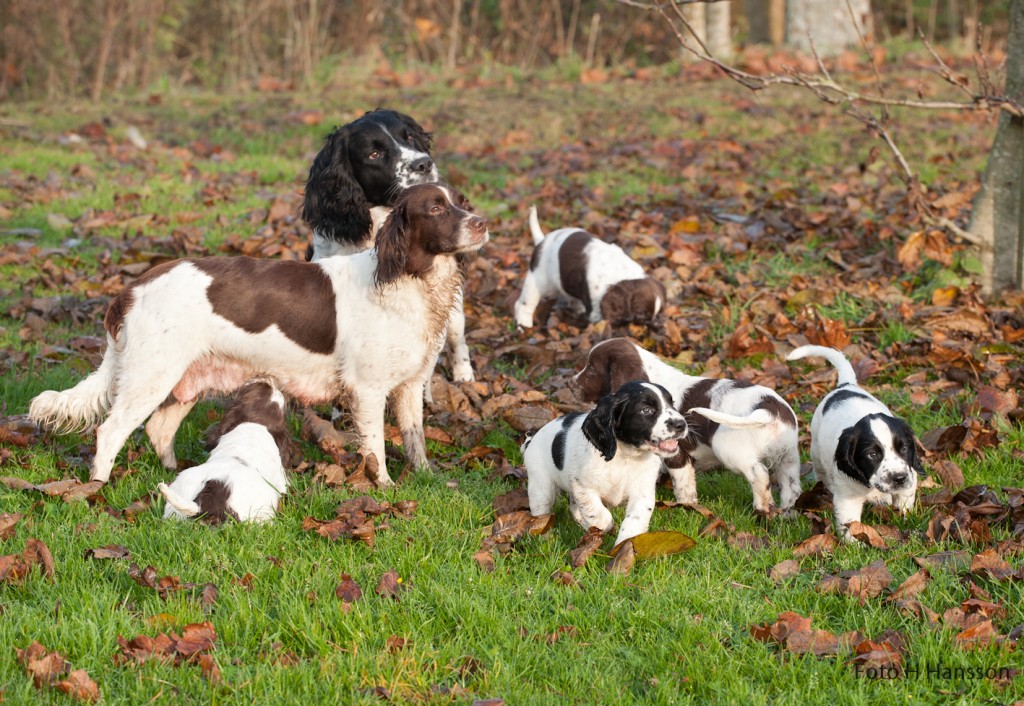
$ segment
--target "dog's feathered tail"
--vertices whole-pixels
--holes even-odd
[[[72,388],[64,391],[47,390],[36,396],[30,403],[29,416],[34,422],[58,432],[69,431],[82,431],[98,421],[108,409],[111,402],[116,356],[113,339],[107,336],[107,348],[99,368]]]
[[[745,416],[737,416],[708,408],[694,407],[686,411],[690,413],[697,413],[714,422],[733,428],[758,428],[767,426],[777,421],[777,417],[767,410],[763,409],[757,409]]]
[[[791,361],[807,357],[814,356],[825,358],[838,372],[837,386],[848,385],[857,385],[857,379],[856,374],[851,364],[841,352],[832,348],[814,345],[806,345],[795,349],[787,355],[787,360]]]
[[[162,482],[158,484],[158,488],[163,495],[168,505],[185,517],[194,517],[200,513],[200,508],[195,502],[185,499],[177,494],[166,484]]]
[[[534,206],[530,206],[529,213],[529,223],[534,245],[538,245],[543,241],[545,234],[540,225],[536,209]]]

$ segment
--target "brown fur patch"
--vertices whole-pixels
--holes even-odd
[[[194,500],[199,507],[204,520],[212,524],[222,524],[229,516],[238,519],[236,514],[228,508],[228,502],[230,498],[230,487],[221,480],[208,480],[197,494]]]
[[[594,236],[581,230],[573,233],[564,239],[558,253],[559,265],[559,274],[563,291],[583,303],[587,316],[591,313],[592,307],[587,276],[587,257],[584,250]]]
[[[329,277],[318,265],[288,261],[258,259],[247,257],[213,257],[188,260],[213,279],[206,293],[215,313],[250,333],[258,333],[276,324],[286,337],[311,352],[328,355],[334,352],[338,335],[337,326],[335,294]]]

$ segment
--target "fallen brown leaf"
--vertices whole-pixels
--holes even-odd
[[[378,596],[385,597],[389,597],[395,600],[400,600],[399,593],[409,587],[395,570],[388,570],[380,579],[377,586],[374,591]]]
[[[877,549],[887,549],[889,548],[877,530],[870,526],[857,521],[853,521],[848,524],[849,531],[852,536],[859,541]]]
[[[618,551],[606,566],[606,571],[610,573],[624,576],[630,574],[635,562],[635,552],[631,540],[627,540],[620,545]]]
[[[582,567],[587,561],[600,547],[606,534],[597,527],[591,527],[581,538],[576,548],[570,554],[570,565],[575,568]]]
[[[890,595],[886,599],[887,602],[896,602],[905,600],[917,595],[919,593],[924,590],[931,578],[927,569],[921,568],[909,577]]]
[[[769,577],[773,582],[777,584],[782,582],[786,579],[799,574],[800,572],[799,562],[793,559],[789,559],[778,563],[769,570]]]

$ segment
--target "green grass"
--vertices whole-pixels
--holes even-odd
[[[582,587],[559,586],[550,575],[566,568],[581,533],[561,501],[552,533],[523,541],[485,574],[472,558],[493,519],[492,499],[517,483],[493,477],[490,462],[458,462],[464,449],[430,443],[437,470],[412,475],[398,488],[373,494],[380,499],[419,501],[414,518],[389,520],[373,548],[351,541],[331,542],[301,529],[304,517],[326,518],[352,492],[315,486],[309,474],[296,476],[276,522],[260,527],[163,522],[161,502],[128,522],[91,507],[0,487],[0,511],[24,514],[0,554],[20,553],[29,537],[45,541],[56,559],[55,582],[33,572],[23,583],[0,586],[0,695],[5,703],[68,702],[57,691],[36,691],[11,650],[38,640],[93,676],[108,703],[380,703],[379,686],[397,703],[464,703],[495,696],[510,704],[810,704],[1007,703],[1024,697],[1023,685],[916,677],[882,683],[858,677],[844,659],[790,656],[752,639],[748,629],[790,610],[813,617],[815,628],[875,637],[892,628],[908,638],[908,664],[956,667],[1019,664],[1016,654],[994,648],[971,653],[956,646],[954,629],[931,629],[876,598],[865,602],[813,590],[821,576],[886,558],[896,586],[917,570],[913,557],[956,546],[930,546],[921,533],[932,513],[921,507],[895,523],[913,537],[887,553],[856,545],[801,562],[801,573],[776,587],[767,572],[810,534],[807,518],[765,523],[753,514],[747,482],[725,471],[698,476],[700,501],[735,529],[769,536],[765,550],[740,550],[719,539],[701,539],[688,554],[638,562],[629,577],[608,575],[603,553],[573,572]],[[5,414],[22,414],[39,390],[67,388],[93,368],[79,353],[53,364],[36,359],[42,349],[103,332],[100,318],[46,320],[25,340],[24,296],[81,299],[121,255],[127,226],[80,233],[51,227],[48,213],[78,220],[84,213],[114,209],[117,195],[138,194],[121,215],[158,214],[142,235],[167,239],[187,211],[208,248],[260,228],[248,215],[301,188],[311,157],[329,127],[378,104],[408,109],[446,141],[443,166],[461,172],[467,194],[492,223],[494,262],[523,244],[524,203],[544,204],[543,223],[571,226],[581,213],[598,211],[624,232],[644,232],[637,222],[673,223],[696,207],[743,214],[827,215],[844,208],[828,190],[874,143],[863,131],[791,92],[757,100],[770,110],[748,113],[749,94],[728,83],[688,83],[667,73],[664,84],[617,81],[587,86],[570,83],[580,67],[565,63],[537,76],[511,70],[482,76],[485,85],[458,91],[442,79],[401,90],[365,88],[319,94],[232,97],[191,94],[165,95],[160,106],[132,99],[102,106],[0,105],[0,115],[32,128],[0,128],[0,204],[11,212],[0,228],[39,228],[41,235],[5,238],[0,275],[0,352],[26,356],[24,365],[0,356],[0,397]],[[836,287],[837,268],[822,256],[856,217],[827,224],[740,253],[711,238],[703,253],[714,295],[697,292],[677,306],[709,321],[706,337],[692,346],[694,373],[727,342],[744,314],[763,327],[772,320],[771,301],[795,321],[806,306],[822,317],[842,320],[864,350],[893,350],[924,335],[882,298]],[[214,652],[224,682],[211,686],[196,665],[114,665],[119,638],[153,635],[207,619],[218,632]],[[26,448],[4,444],[0,474],[37,481],[85,476],[95,437],[87,434],[50,435]],[[898,360],[867,383],[919,432],[961,422],[974,393],[970,387],[940,403],[917,405],[903,382],[914,371]],[[1002,424],[1000,447],[956,458],[969,483],[1019,487],[1019,460],[1006,450],[1024,446],[1021,427]],[[168,478],[139,430],[118,461],[132,471],[102,491],[111,507],[123,508]],[[57,137],[108,114],[118,118],[109,131],[115,144],[129,123],[160,145],[122,159],[107,144],[62,145]],[[86,550],[108,544],[124,544],[137,564],[197,585],[165,600],[128,578],[128,561],[88,559]],[[518,380],[543,391],[562,371],[535,371],[513,350],[478,371],[497,396]],[[682,139],[699,141],[693,180],[619,148]],[[202,462],[205,428],[219,416],[219,404],[205,403],[192,412],[178,436],[178,458]],[[969,597],[960,575],[937,569],[920,600],[939,614]],[[1003,633],[1024,622],[1021,584],[978,580],[1008,612],[997,624]],[[489,418],[477,443],[497,447],[516,465],[523,434]],[[698,536],[706,520],[696,512],[656,510],[651,526]],[[928,302],[940,268],[932,264],[902,280],[909,302]],[[798,411],[804,433],[816,400],[787,382],[782,391]],[[860,197],[893,176],[878,164],[849,182]],[[394,568],[407,587],[397,601],[373,593],[380,576]],[[364,596],[346,611],[333,593],[345,572],[359,584]],[[950,146],[940,129],[907,147],[911,160]],[[186,147],[202,137],[232,153],[233,162],[190,155]],[[19,239],[41,249],[60,247],[71,237],[82,243],[46,258],[17,258]],[[580,146],[596,155],[585,170],[560,163],[563,148]],[[288,113],[313,106],[324,111],[324,123],[308,127],[287,120]],[[500,284],[494,298],[472,304],[488,315],[507,318]],[[75,276],[55,286],[44,284],[41,259]],[[775,356],[761,353],[731,364],[758,369]],[[805,287],[817,294],[798,308],[784,302]],[[794,118],[810,115],[816,130],[794,135]],[[984,162],[981,145],[962,160],[967,171]],[[206,582],[219,588],[212,608],[199,600]],[[201,191],[210,183],[224,190],[209,207]],[[299,657],[292,667],[273,663],[282,649]],[[931,178],[942,185],[952,167],[938,163]],[[878,329],[860,330],[859,321],[882,313]],[[859,219],[888,217],[868,202]],[[738,157],[717,148],[730,140],[743,146]],[[490,342],[471,342],[475,353],[486,360]],[[791,365],[795,381],[818,366]],[[409,640],[403,649],[388,649],[391,635]],[[325,459],[313,445],[304,444],[308,460]],[[502,327],[503,343],[518,335]],[[237,581],[252,573],[251,590]],[[83,164],[93,176],[74,175]]]

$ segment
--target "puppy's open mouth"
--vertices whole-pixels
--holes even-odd
[[[658,455],[667,456],[675,455],[678,451],[679,447],[679,443],[678,439],[669,439],[658,442],[650,441],[646,444],[648,448]]]

